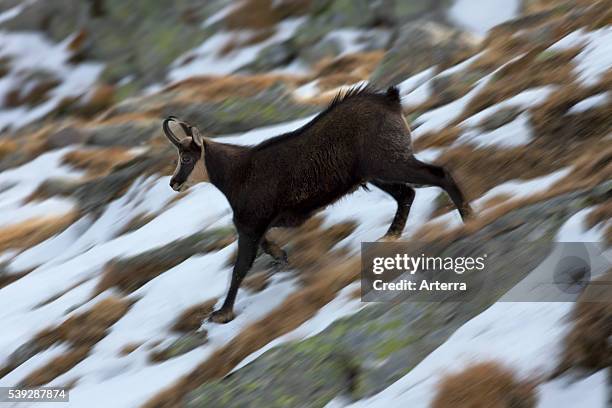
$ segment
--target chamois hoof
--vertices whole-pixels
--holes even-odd
[[[282,251],[282,255],[279,256],[274,258],[271,264],[273,268],[278,269],[282,269],[288,266],[289,264],[289,260],[287,255],[285,251]]]
[[[467,204],[460,210],[460,214],[464,222],[471,220],[475,218],[473,209],[472,208],[469,204]]]
[[[389,234],[389,233],[381,237],[378,241],[381,242],[393,242],[397,241],[401,238],[401,234],[397,233],[393,233]]]
[[[213,311],[208,320],[211,322],[215,323],[224,324],[229,322],[233,320],[235,317],[233,310],[227,310],[219,309],[221,310]]]

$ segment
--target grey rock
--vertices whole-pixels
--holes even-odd
[[[448,63],[458,56],[470,54],[474,52],[477,41],[470,35],[466,33],[441,24],[423,20],[419,20],[405,25],[401,28],[400,33],[394,43],[372,75],[370,80],[381,88],[396,84],[416,73],[433,65]]]
[[[78,144],[83,143],[86,139],[86,134],[81,130],[70,126],[63,128],[56,132],[48,136],[47,142],[51,148],[59,148],[74,144]]]
[[[496,129],[516,119],[523,111],[522,107],[513,106],[509,106],[498,110],[482,120],[478,125],[483,131],[491,131]]]
[[[208,342],[208,334],[206,330],[200,330],[202,331],[188,333],[181,336],[162,350],[153,352],[153,359],[160,361],[164,361],[184,354]]]
[[[122,124],[102,125],[88,128],[87,145],[104,146],[125,146],[132,147],[141,145],[160,133],[160,125],[158,121],[148,121],[144,122],[133,122]]]
[[[282,41],[284,42],[275,43],[265,47],[258,54],[255,60],[243,67],[241,67],[239,71],[244,72],[265,72],[288,64],[297,56],[297,52],[290,41]]]

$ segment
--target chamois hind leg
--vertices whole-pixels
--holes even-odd
[[[286,252],[277,244],[275,242],[268,239],[264,236],[261,241],[260,245],[263,251],[269,255],[274,258],[275,262],[279,264],[288,264],[288,258]]]
[[[397,239],[402,235],[409,213],[412,204],[415,196],[415,192],[413,188],[405,184],[398,183],[390,184],[382,182],[372,182],[372,184],[393,197],[397,202],[397,210],[390,226],[383,238],[388,238]]]
[[[386,161],[385,166],[381,166],[377,171],[375,177],[386,182],[395,183],[405,183],[417,185],[428,185],[440,187],[448,194],[460,213],[464,221],[472,216],[472,210],[470,205],[465,199],[463,194],[457,185],[449,171],[443,167],[425,163],[412,156],[405,160],[394,159]]]

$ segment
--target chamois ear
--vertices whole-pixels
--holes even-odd
[[[198,128],[192,126],[191,128],[192,138],[195,144],[201,148],[203,145],[203,137]]]

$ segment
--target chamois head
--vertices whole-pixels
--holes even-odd
[[[170,180],[170,186],[176,191],[180,192],[199,182],[209,181],[209,179],[205,163],[205,151],[204,140],[201,134],[197,128],[185,122],[178,120],[175,116],[171,116],[163,121],[163,131],[172,144],[178,149],[178,161],[177,166]],[[182,135],[179,137],[172,131],[169,124],[171,122],[176,122],[180,127]]]

